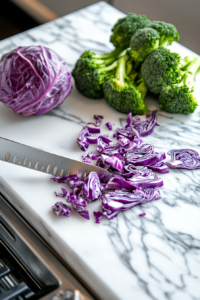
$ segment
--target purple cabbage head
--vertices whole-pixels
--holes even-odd
[[[69,94],[72,88],[72,82],[71,75],[66,64],[57,53],[46,47],[32,45],[34,46],[19,47],[12,51],[3,55],[0,62],[0,101],[12,109],[14,113],[22,113],[25,117],[33,114],[40,115],[45,113],[61,104]]]

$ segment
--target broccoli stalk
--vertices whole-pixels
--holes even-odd
[[[132,73],[133,69],[133,62],[130,60],[128,60],[126,64],[126,75],[128,76]]]
[[[97,54],[88,50],[84,52],[81,56],[81,58],[86,58],[91,59],[93,63],[107,66],[108,65],[109,65],[121,56],[123,56],[125,54],[124,50],[120,48],[116,48],[116,49],[109,53],[103,54]]]
[[[135,87],[129,78],[126,73],[127,63],[129,56],[125,55],[118,60],[118,66],[116,71],[115,76],[113,76],[105,82],[104,87],[104,95],[107,103],[119,112],[126,113],[132,112],[134,115],[137,114],[141,115],[147,113],[147,108],[143,100],[146,94],[147,89],[142,78],[139,85]]]
[[[184,73],[182,81],[178,84],[171,85],[164,87],[161,91],[159,98],[160,108],[161,108],[166,111],[172,113],[181,113],[185,114],[192,113],[194,112],[198,105],[197,101],[193,94],[194,88],[194,84],[195,78],[197,74],[200,70],[200,59],[197,57],[193,57],[193,58],[190,62],[184,69]]]
[[[103,83],[105,82],[106,78],[114,74],[115,70],[117,66],[117,59],[122,55],[126,53],[123,49],[116,49],[110,53],[101,55],[90,51],[85,51],[83,55],[79,59],[76,64],[72,74],[75,80],[76,87],[81,93],[87,97],[94,99],[99,99],[103,97]]]

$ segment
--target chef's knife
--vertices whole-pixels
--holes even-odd
[[[30,169],[62,177],[67,176],[73,174],[77,174],[78,177],[84,176],[90,172],[94,171],[98,173],[101,182],[106,182],[110,179],[112,175],[107,171],[99,167],[94,166],[89,164],[80,162],[69,158],[50,153],[28,146],[9,140],[0,137],[0,160],[6,162],[10,163]]]

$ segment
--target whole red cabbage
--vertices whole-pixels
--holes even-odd
[[[25,116],[31,115],[33,114],[40,115],[45,113],[61,104],[69,94],[72,88],[72,82],[71,75],[66,64],[57,53],[46,47],[33,45],[35,46],[19,47],[12,51],[3,55],[0,62],[0,101],[10,108],[16,113],[21,113]]]

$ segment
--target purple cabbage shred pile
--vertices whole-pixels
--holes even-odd
[[[157,112],[153,110],[152,115],[136,116],[132,117],[131,113],[128,114],[126,125],[122,128],[117,128],[112,137],[117,139],[115,143],[106,135],[95,136],[91,134],[100,133],[100,127],[102,123],[103,116],[98,115],[94,115],[96,123],[89,123],[83,127],[77,140],[80,148],[84,153],[82,156],[83,162],[91,164],[95,160],[97,166],[109,171],[112,175],[109,181],[101,185],[97,172],[90,172],[83,181],[75,175],[60,177],[52,176],[51,179],[59,183],[67,183],[72,190],[71,192],[63,188],[61,193],[54,193],[58,197],[65,198],[67,203],[71,205],[75,211],[79,213],[84,219],[90,220],[87,204],[98,200],[101,204],[101,211],[93,212],[96,223],[100,223],[104,216],[109,220],[118,216],[121,211],[125,211],[132,208],[161,198],[161,194],[158,188],[164,185],[162,178],[159,178],[154,172],[162,174],[169,173],[169,168],[194,169],[200,169],[200,156],[197,151],[189,149],[170,150],[167,154],[171,156],[171,161],[165,163],[166,156],[165,152],[156,152],[153,145],[145,143],[140,138],[152,133],[157,123]],[[52,208],[53,212],[58,216],[71,216],[71,209],[65,204],[61,202],[57,202]],[[86,152],[90,144],[97,144],[96,149],[97,153],[90,152]],[[112,131],[111,123],[107,122],[107,127]],[[144,212],[138,215],[143,218],[147,213]]]
[[[72,190],[71,192],[63,188],[61,193],[54,193],[58,197],[65,198],[67,203],[72,205],[73,209],[77,212],[84,218],[88,220],[90,219],[87,207],[88,204],[95,201],[100,201],[102,211],[94,212],[95,221],[99,224],[104,215],[109,220],[117,217],[120,212],[151,201],[160,199],[161,195],[158,188],[163,186],[163,180],[157,176],[154,172],[164,174],[169,172],[168,166],[164,162],[166,156],[164,152],[159,153],[155,151],[153,145],[145,143],[141,140],[141,136],[145,136],[151,134],[157,122],[156,110],[151,115],[132,117],[131,113],[128,115],[127,122],[124,128],[117,128],[114,136],[117,141],[113,141],[106,135],[95,136],[100,132],[103,116],[98,115],[94,115],[95,123],[88,123],[82,129],[77,140],[80,148],[84,153],[82,156],[83,162],[92,164],[92,161],[96,161],[95,165],[109,171],[113,175],[107,183],[101,184],[98,176],[96,172],[91,172],[83,179],[78,178],[77,175],[66,176],[61,178],[54,176],[50,179],[59,183],[67,183]],[[97,143],[96,149],[97,153],[93,153],[92,151],[86,152],[90,143]],[[110,127],[111,123],[107,121],[106,126]]]

